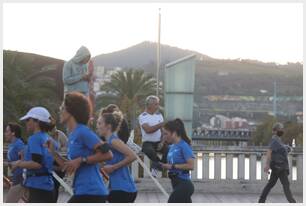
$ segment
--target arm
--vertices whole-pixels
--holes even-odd
[[[43,157],[41,154],[33,153],[32,152],[31,157],[32,155],[31,160],[25,161],[20,160],[16,161],[13,163],[12,164],[12,168],[14,168],[14,169],[18,167],[20,168],[31,169],[40,169],[42,167]]]
[[[182,164],[174,164],[174,166],[176,169],[189,170],[193,170],[194,168],[194,160],[195,159],[192,158],[188,159],[186,163]]]
[[[153,126],[150,126],[146,123],[142,124],[141,126],[144,130],[145,132],[149,134],[152,133],[156,132],[157,130],[161,129],[164,123],[162,122],[158,124]]]
[[[266,164],[264,170],[264,172],[268,173],[266,172],[268,172],[270,168],[270,164],[272,151],[271,149],[268,149],[266,153]]]
[[[71,73],[72,67],[71,69],[71,64],[66,63],[64,66],[63,71],[63,80],[64,84],[65,84],[69,85],[74,84],[82,80],[84,75],[80,73],[72,75]]]
[[[39,169],[43,166],[42,165],[36,162],[31,160],[32,161],[23,161],[19,160],[15,162],[15,166],[20,168],[31,169]]]
[[[86,164],[95,164],[103,161],[112,159],[113,156],[111,151],[104,152],[104,153],[99,150],[96,149],[104,143],[99,143],[94,146],[96,153],[85,158],[87,158]],[[82,160],[83,157],[79,157],[72,160],[66,161],[64,164],[64,170],[66,170],[68,174],[72,174],[73,173],[81,166]]]
[[[193,170],[194,168],[194,160],[195,159],[191,158],[189,159],[188,159],[186,163],[180,164],[173,164],[175,169],[188,170]],[[170,169],[172,169],[172,164],[162,164],[162,167],[169,170]]]
[[[113,165],[109,165],[105,166],[104,170],[108,173],[114,172],[113,171],[130,164],[131,163],[136,160],[136,157],[132,150],[125,144],[120,140],[114,140],[112,143],[112,147],[117,150],[124,154],[125,158],[121,161]]]

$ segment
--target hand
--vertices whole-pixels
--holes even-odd
[[[80,166],[82,162],[82,158],[80,157],[72,160],[70,160],[65,162],[64,165],[64,169],[68,174],[69,175],[73,174]]]
[[[163,168],[169,170],[172,168],[172,164],[167,164],[161,163],[162,167]]]
[[[85,74],[82,78],[82,80],[87,81],[89,81],[91,76],[90,74]]]
[[[269,173],[269,169],[271,168],[267,165],[264,167],[264,171],[265,173]]]
[[[103,167],[103,171],[107,173],[107,174],[111,174],[115,169],[113,165],[106,165]]]

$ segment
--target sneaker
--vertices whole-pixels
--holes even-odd
[[[161,176],[160,173],[162,172],[160,172],[156,169],[152,168],[151,171],[152,176],[155,178],[157,178]]]

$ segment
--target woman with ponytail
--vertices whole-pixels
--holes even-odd
[[[193,170],[194,166],[194,157],[193,152],[191,146],[191,141],[188,137],[185,130],[184,124],[181,119],[175,119],[166,123],[163,128],[163,133],[166,140],[170,145],[169,150],[167,157],[167,164],[162,164],[162,167],[169,170],[168,176],[171,180],[173,191],[168,199],[168,203],[192,203],[191,197],[194,191],[194,187],[190,177],[190,170]]]
[[[135,201],[137,194],[137,190],[132,176],[129,170],[128,165],[135,161],[136,157],[132,150],[118,137],[117,133],[121,127],[121,123],[123,120],[123,114],[119,111],[115,111],[111,113],[105,113],[101,112],[100,116],[97,122],[97,128],[99,135],[104,137],[109,145],[113,154],[113,159],[106,161],[106,165],[102,168],[109,176],[109,188],[110,192],[108,198],[108,202],[113,203],[131,203]]]

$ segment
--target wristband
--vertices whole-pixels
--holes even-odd
[[[175,166],[175,164],[172,164],[171,167],[171,169],[176,169]]]

